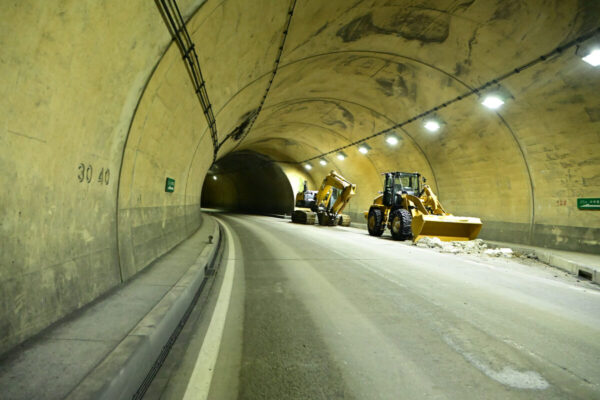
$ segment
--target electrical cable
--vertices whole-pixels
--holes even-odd
[[[343,150],[367,141],[375,137],[383,135],[402,127],[422,118],[432,114],[439,110],[447,107],[452,104],[459,102],[473,95],[479,95],[483,91],[497,85],[502,81],[536,65],[547,61],[553,57],[562,53],[571,47],[576,46],[600,33],[600,27],[599,27],[563,45],[557,47],[551,51],[538,57],[535,59],[526,63],[475,88],[452,99],[438,105],[419,114],[385,129],[332,150],[298,162],[299,165]]]

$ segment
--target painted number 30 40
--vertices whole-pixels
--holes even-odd
[[[81,162],[78,167],[78,173],[77,177],[80,183],[86,182],[90,183],[95,180],[101,184],[108,185],[110,178],[110,171],[107,167],[106,169],[102,168],[96,178],[94,174],[94,170],[92,165],[90,164],[87,165]]]

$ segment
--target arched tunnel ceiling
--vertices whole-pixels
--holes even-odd
[[[448,101],[539,57],[560,45],[597,28],[598,4],[589,2],[515,1],[406,1],[402,2],[368,1],[298,1],[295,8],[276,75],[255,126],[242,143],[225,142],[220,155],[232,149],[250,149],[284,161],[301,161],[364,138]],[[381,171],[402,169],[419,171],[428,176],[448,208],[458,213],[478,215],[489,221],[488,228],[497,223],[521,224],[507,230],[521,230],[521,239],[530,240],[534,224],[587,225],[571,212],[557,213],[554,206],[562,197],[583,196],[597,179],[598,128],[594,111],[599,107],[597,73],[575,55],[575,48],[502,81],[502,90],[511,97],[504,108],[496,113],[481,107],[475,95],[437,112],[444,124],[441,132],[431,136],[418,121],[395,131],[402,139],[400,148],[389,148],[380,136],[369,141],[372,150],[366,158],[350,148],[345,151],[351,157],[341,164],[331,154],[326,159],[350,179],[359,182],[358,198],[349,207],[358,216],[379,189]],[[244,29],[241,21],[234,34],[240,43],[253,42],[240,53],[247,57],[258,46],[255,60],[232,71],[221,69],[215,80],[238,83],[243,70],[249,68],[248,77],[224,100],[222,90],[214,94],[221,137],[238,124],[243,115],[257,106],[270,77],[269,64],[258,75],[256,66],[268,54],[274,54],[285,19],[285,11],[271,7],[263,19],[274,33],[270,42],[254,41],[257,31]],[[191,23],[202,16],[231,12],[232,2],[226,2],[201,10]],[[202,44],[211,39],[202,23],[194,31]],[[213,52],[210,57],[200,54],[202,64],[214,69]],[[313,169],[312,177],[318,182],[329,167]],[[221,65],[231,62],[231,54],[223,55]],[[564,161],[572,155],[587,162]],[[579,135],[574,140],[572,130],[576,125]],[[569,191],[566,187],[579,185],[579,190]],[[569,168],[569,176],[557,172]]]
[[[0,164],[7,189],[0,194],[2,217],[1,291],[6,299],[18,299],[19,306],[0,311],[1,352],[128,279],[190,235],[202,223],[201,194],[205,177],[214,160],[211,136],[188,72],[155,1],[82,0],[59,2],[7,1],[0,17],[0,105],[3,115]],[[177,0],[197,52],[217,126],[220,159],[235,151],[254,151],[280,163],[293,185],[304,179],[294,164],[375,134],[467,92],[596,29],[600,23],[600,2],[579,0],[397,0],[254,0]],[[589,39],[500,82],[508,100],[497,113],[481,107],[478,96],[470,96],[436,112],[444,125],[436,135],[424,131],[421,119],[395,130],[402,143],[389,148],[381,135],[367,141],[373,149],[364,157],[353,146],[344,150],[348,157],[343,162],[328,154],[325,168],[314,161],[308,179],[315,187],[332,167],[357,185],[357,193],[346,210],[358,222],[381,186],[381,172],[393,170],[419,171],[427,176],[448,211],[483,218],[483,237],[600,253],[600,213],[577,210],[577,197],[600,197],[600,71],[581,61],[582,51],[600,40],[598,33]],[[224,139],[258,109],[266,93],[264,104],[250,132],[240,141]],[[165,178],[175,179],[175,192],[165,193]],[[275,62],[282,44],[281,60]]]

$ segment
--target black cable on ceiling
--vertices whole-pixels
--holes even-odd
[[[206,83],[202,73],[197,54],[195,49],[195,45],[191,39],[184,20],[177,5],[176,0],[157,0],[156,2],[159,8],[167,26],[181,53],[192,81],[195,92],[198,98],[211,133],[211,137],[213,146],[213,163],[216,159],[219,145],[218,140],[218,133],[215,119],[211,103],[206,90]]]
[[[440,110],[465,99],[473,95],[479,95],[481,92],[498,85],[502,81],[536,65],[547,61],[553,57],[559,55],[570,48],[576,46],[600,33],[600,27],[599,27],[564,44],[555,48],[551,51],[538,57],[533,60],[526,63],[475,88],[452,99],[438,105],[410,118],[378,132],[332,150],[298,162],[298,164],[306,163],[313,160],[338,152],[350,147],[357,145],[373,138],[379,136],[389,133],[394,130],[400,128],[424,117],[431,115]]]
[[[286,20],[282,34],[282,37],[275,59],[272,72],[266,89],[261,99],[259,106],[253,114],[247,126],[232,151],[238,147],[251,131],[256,120],[261,112],[278,70],[283,51],[292,17],[294,13],[296,2],[298,0],[292,0],[288,9]],[[220,148],[228,139],[232,138],[232,134],[228,134],[218,146]]]

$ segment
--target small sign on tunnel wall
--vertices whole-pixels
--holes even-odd
[[[577,205],[578,209],[583,210],[600,210],[600,198],[578,198],[577,201]]]
[[[175,180],[171,178],[167,177],[166,180],[165,188],[165,192],[170,192],[168,193],[174,192],[175,184]]]

